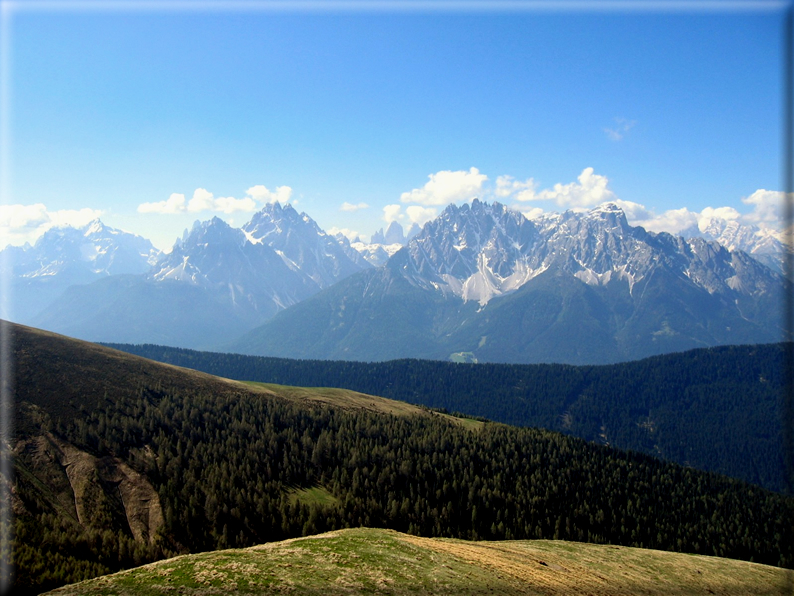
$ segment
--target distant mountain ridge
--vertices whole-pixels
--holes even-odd
[[[497,203],[491,205],[475,200],[470,205],[450,206],[379,269],[357,274],[284,312],[225,348],[250,354],[302,358],[369,360],[408,358],[446,359],[460,357],[492,362],[600,364],[711,345],[772,342],[781,340],[780,300],[792,284],[742,251],[730,251],[715,242],[650,233],[629,225],[622,210],[616,204],[604,204],[583,214],[570,211],[531,220]]]
[[[470,204],[452,205],[419,232],[413,226],[407,235],[396,221],[372,237],[393,244],[368,244],[324,232],[306,213],[298,213],[291,204],[269,203],[241,228],[233,228],[218,218],[194,224],[167,254],[160,254],[144,239],[93,223],[82,230],[51,229],[34,248],[9,247],[2,253],[15,263],[6,273],[15,291],[13,319],[86,339],[134,343],[156,343],[200,349],[227,349],[279,356],[376,360],[404,357],[484,361],[602,363],[707,345],[780,341],[779,299],[790,285],[760,262],[780,270],[784,246],[766,231],[715,219],[690,239],[630,226],[622,209],[610,202],[586,212],[550,213],[531,219],[498,203],[489,204],[475,199]],[[274,323],[261,342],[254,328],[324,291],[323,298]],[[752,255],[725,246],[753,249]]]
[[[382,227],[372,235],[369,243],[363,242],[359,236],[351,241],[343,236],[337,238],[342,244],[348,244],[362,255],[368,262],[377,267],[384,265],[388,260],[392,256],[422,229],[417,224],[413,222],[406,235],[401,224],[396,221],[391,221],[385,231]]]
[[[290,268],[307,276],[321,289],[329,286],[341,279],[370,266],[363,256],[324,231],[305,213],[300,214],[290,205],[282,206],[278,202],[267,205],[253,216],[250,221],[241,228],[252,244],[264,244],[276,251]]]
[[[782,242],[780,233],[754,225],[742,224],[737,221],[714,217],[704,224],[682,232],[683,236],[687,238],[701,237],[707,240],[713,240],[730,250],[741,250],[779,273],[784,273],[784,255],[793,249]]]
[[[371,266],[357,251],[341,245],[305,214],[299,214],[291,205],[267,204],[244,228],[233,228],[219,218],[197,223],[176,242],[172,251],[161,255],[147,273],[133,277],[119,276],[93,284],[71,286],[59,300],[33,318],[32,323],[44,328],[89,340],[141,342],[156,341],[179,346],[209,348],[227,341],[262,323],[279,311],[297,303],[343,278]]]
[[[5,313],[6,317],[21,320],[29,319],[62,293],[67,287],[77,284],[86,284],[112,275],[135,274],[144,274],[156,260],[160,252],[145,238],[106,226],[98,218],[79,228],[67,226],[50,228],[32,246],[26,245],[22,247],[10,246],[2,250],[7,258],[0,259],[0,274],[10,281],[13,300],[11,306],[13,312]]]

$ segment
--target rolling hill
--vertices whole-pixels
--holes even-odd
[[[450,594],[468,596],[495,593],[507,596],[589,594],[593,596],[633,595],[658,596],[709,594],[751,594],[758,596],[786,594],[791,572],[763,565],[724,559],[625,547],[542,540],[488,542],[422,538],[388,530],[368,529],[349,529],[247,548],[184,556],[69,586],[50,592],[63,596],[113,593],[119,596],[154,596],[174,591],[184,594],[282,594],[286,591],[299,594],[331,596],[357,594],[413,595]]]

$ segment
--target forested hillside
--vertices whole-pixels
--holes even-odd
[[[14,507],[18,588],[36,590],[174,554],[254,544],[344,527],[379,526],[419,535],[474,539],[555,538],[715,555],[794,567],[794,500],[735,480],[546,431],[461,419],[368,396],[241,384],[153,362],[109,349],[14,325],[14,353],[17,369]]]
[[[785,490],[780,415],[782,388],[783,344],[716,347],[654,357],[639,361],[603,366],[466,364],[411,360],[370,363],[339,361],[308,361],[201,352],[149,345],[117,345],[113,347],[163,362],[188,367],[229,378],[294,385],[340,387],[516,425],[548,428],[593,441],[658,456],[681,464],[729,475],[776,491]]]

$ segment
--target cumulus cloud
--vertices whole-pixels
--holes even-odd
[[[533,199],[537,188],[537,184],[534,179],[530,178],[523,182],[516,180],[510,176],[504,175],[498,177],[496,181],[496,188],[494,192],[495,196],[499,198],[506,198],[510,197],[520,201],[528,201]]]
[[[627,215],[627,219],[631,225],[640,226],[651,232],[667,232],[673,234],[678,234],[698,224],[699,214],[684,207],[684,208],[668,210],[660,215],[657,215],[651,211],[646,210],[643,219],[636,219]]]
[[[437,213],[437,209],[430,207],[424,207],[416,205],[411,205],[406,208],[406,214],[411,222],[416,224],[422,226],[427,222],[436,217]]]
[[[533,194],[531,200],[550,200],[562,207],[569,208],[594,206],[601,203],[615,200],[616,196],[608,187],[608,180],[606,176],[595,174],[593,167],[586,167],[578,177],[578,182],[573,182],[564,185],[559,183],[555,184],[552,189],[547,189]]]
[[[2,247],[9,245],[21,245],[27,242],[32,244],[45,232],[52,227],[71,226],[79,228],[100,217],[102,211],[88,208],[78,209],[49,211],[43,203],[37,203],[30,205],[15,204],[11,205],[0,205],[0,237],[3,243]]]
[[[246,190],[246,194],[256,200],[266,203],[271,203],[276,202],[285,203],[289,202],[293,191],[291,187],[287,186],[279,186],[272,192],[263,185],[256,185]]]
[[[187,210],[192,213],[208,210],[212,210],[214,207],[214,194],[203,188],[197,188],[187,206]]]
[[[352,230],[348,228],[340,228],[335,226],[328,229],[327,232],[332,235],[342,234],[344,236],[350,241],[352,242],[356,241],[360,239],[360,234],[358,231]]]
[[[429,180],[424,186],[401,194],[401,203],[413,203],[423,205],[444,205],[460,201],[472,199],[480,194],[484,183],[488,179],[486,175],[480,173],[477,168],[473,167],[468,171],[440,171],[428,176]]]
[[[513,199],[520,202],[537,201],[550,201],[565,209],[573,209],[591,207],[604,202],[617,200],[616,196],[608,187],[609,182],[606,176],[595,174],[592,167],[587,167],[579,175],[576,182],[565,184],[557,183],[551,188],[538,191],[538,184],[531,178],[524,181],[515,180],[512,176],[499,176],[496,181],[495,196],[501,199]]]
[[[726,206],[717,208],[707,207],[701,211],[700,215],[702,219],[707,219],[716,218],[728,220],[739,220],[742,216],[735,208]]]
[[[614,201],[625,211],[629,223],[641,226],[650,232],[668,232],[674,234],[679,234],[696,227],[701,231],[705,230],[713,218],[731,221],[737,221],[742,224],[752,224],[771,227],[778,230],[782,229],[782,221],[775,217],[775,206],[768,203],[769,194],[777,194],[780,201],[784,193],[769,193],[769,191],[758,191],[752,195],[757,203],[742,199],[747,204],[758,204],[757,209],[748,214],[743,214],[733,207],[728,206],[716,207],[706,207],[700,211],[693,211],[685,207],[677,209],[666,210],[659,215],[640,204],[619,200]]]
[[[616,142],[622,140],[631,128],[635,126],[637,120],[629,120],[622,118],[615,118],[614,120],[616,124],[613,128],[605,128],[603,129],[608,139]]]
[[[167,200],[156,202],[148,202],[140,204],[137,209],[138,212],[143,213],[174,214],[183,213],[187,210],[187,206],[184,194],[178,193],[172,193]]]
[[[384,207],[383,208],[384,215],[383,218],[386,223],[390,223],[393,221],[399,221],[400,219],[404,219],[405,215],[401,213],[401,205],[397,204],[391,204]]]
[[[782,229],[783,225],[783,211],[785,195],[782,191],[771,191],[763,189],[758,189],[748,197],[742,198],[742,202],[753,207],[752,213],[745,216],[747,220],[758,225],[763,224],[778,229]]]
[[[23,205],[19,204],[11,205],[0,205],[0,227],[7,228],[21,229],[25,228],[34,229],[39,227],[43,224],[49,223],[50,217],[44,204],[38,203],[31,205]]]
[[[341,211],[348,212],[354,212],[363,209],[369,208],[369,205],[367,203],[361,202],[357,204],[352,204],[348,202],[344,202],[340,207]]]
[[[197,213],[211,211],[227,214],[238,212],[255,212],[258,208],[257,201],[266,202],[280,201],[285,203],[289,201],[292,191],[291,187],[283,186],[279,187],[274,191],[270,191],[262,185],[249,188],[246,192],[246,196],[240,199],[233,197],[215,197],[214,194],[203,188],[196,188],[190,201],[186,201],[185,195],[180,193],[172,193],[166,201],[141,203],[136,210],[141,213],[172,214]]]
[[[213,210],[226,214],[230,214],[236,212],[252,212],[256,211],[258,207],[254,199],[250,197],[246,197],[242,199],[237,199],[233,197],[219,197],[214,200],[214,205]]]

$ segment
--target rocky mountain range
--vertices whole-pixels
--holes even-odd
[[[500,204],[477,201],[449,208],[418,232],[412,228],[406,236],[397,221],[373,235],[374,244],[325,233],[306,213],[298,213],[291,205],[269,204],[241,228],[233,228],[218,218],[194,224],[166,255],[158,253],[147,240],[93,223],[83,229],[61,228],[50,230],[32,247],[9,247],[0,253],[14,291],[12,320],[95,341],[158,344],[292,357],[373,360],[404,357],[512,362],[612,362],[708,345],[780,341],[780,298],[791,286],[774,269],[784,253],[779,240],[758,230],[717,219],[691,238],[651,233],[629,224],[618,206],[609,202],[587,212],[551,213],[532,220]]]
[[[228,341],[272,317],[275,313],[299,302],[353,273],[372,266],[357,252],[337,242],[305,214],[298,214],[291,205],[269,204],[241,229],[233,228],[219,218],[197,223],[177,241],[170,253],[160,255],[148,271],[139,275],[113,276],[95,283],[72,286],[29,321],[33,325],[88,340],[109,341],[118,338],[131,343],[153,342],[179,346],[209,348]]]
[[[113,275],[132,274],[145,274],[159,257],[159,252],[146,238],[108,227],[97,219],[80,228],[68,227],[56,227],[45,232],[34,245],[10,246],[0,252],[0,274],[9,282],[12,299],[9,304],[10,312],[3,314],[11,320],[28,321],[64,292],[70,286],[87,284]]]
[[[475,200],[470,205],[450,206],[380,268],[359,273],[280,314],[227,348],[251,354],[304,358],[379,360],[408,357],[513,362],[608,363],[709,345],[770,342],[781,340],[780,303],[791,283],[742,251],[732,251],[702,238],[685,239],[667,234],[653,234],[629,225],[623,212],[614,204],[604,204],[586,213],[550,214],[532,221],[498,203],[488,204]]]
[[[741,250],[779,273],[784,273],[784,255],[791,250],[781,240],[781,234],[769,229],[750,224],[742,224],[735,220],[730,220],[714,217],[702,226],[696,226],[681,233],[684,237],[689,238],[700,237],[717,242],[729,250]]]

